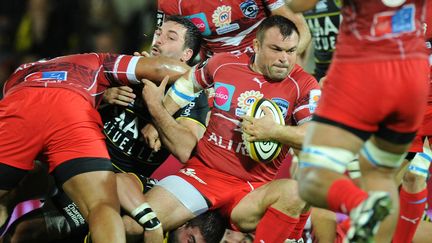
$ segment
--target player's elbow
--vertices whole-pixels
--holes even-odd
[[[186,163],[188,161],[192,154],[192,149],[186,148],[184,148],[179,151],[178,150],[177,156],[176,156],[178,160],[182,163]]]

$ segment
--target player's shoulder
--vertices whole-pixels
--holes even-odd
[[[296,64],[295,65],[293,69],[290,74],[290,77],[300,83],[316,82],[317,84],[317,81],[314,76],[310,74],[301,67],[300,65]]]
[[[248,62],[249,58],[246,54],[239,55],[235,55],[231,53],[227,52],[223,52],[221,53],[217,53],[212,56],[208,61],[214,64],[227,64]]]

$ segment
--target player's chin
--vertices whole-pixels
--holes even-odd
[[[270,78],[275,81],[281,81],[285,79],[288,75],[288,69],[286,68],[272,67],[274,68],[270,69],[269,78]]]
[[[270,77],[272,80],[277,81],[281,81],[285,79],[287,77],[288,73],[286,72],[273,72]]]

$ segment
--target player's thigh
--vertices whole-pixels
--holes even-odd
[[[362,133],[362,132],[348,127],[344,128],[340,127],[338,123],[333,123],[330,121],[327,123],[312,121],[309,125],[307,133],[305,138],[304,145],[314,145],[334,147],[345,149],[353,152],[357,152],[361,147],[363,143],[363,139],[355,133]]]
[[[153,210],[157,215],[158,219],[161,221],[164,231],[172,230],[182,225],[189,220],[195,217],[195,215],[179,201],[176,196],[161,186],[156,186],[146,193],[145,196],[149,204]]]
[[[282,207],[293,208],[293,206],[298,204],[300,206],[295,210],[298,211],[304,204],[301,203],[298,191],[298,186],[296,181],[288,179],[280,179],[269,182],[246,194],[234,207],[231,213],[231,221],[243,231],[250,231],[255,229],[257,224],[263,216],[269,206],[282,202]]]
[[[79,174],[72,177],[65,182],[62,187],[66,193],[78,206],[81,212],[86,218],[90,209],[102,203],[107,204],[113,207],[119,207],[119,204],[117,194],[116,180],[114,172],[110,171],[93,171]]]

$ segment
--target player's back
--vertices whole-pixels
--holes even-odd
[[[339,59],[364,60],[402,59],[414,57],[418,57],[422,58],[426,57],[426,49],[424,48],[423,31],[422,27],[424,22],[426,7],[426,0],[408,0],[400,6],[396,7],[388,7],[381,1],[347,0],[343,3],[342,11],[343,17],[340,33],[338,39],[337,49],[335,57]],[[380,52],[380,56],[375,54]]]
[[[128,67],[133,57],[113,54],[88,53],[90,54],[81,54],[62,56],[47,60],[41,60],[36,62],[24,64],[17,68],[4,85],[4,95],[24,87],[29,87],[62,88],[72,90],[83,96],[92,103],[93,107],[97,105],[100,98],[100,94],[108,87],[114,85],[128,84],[128,78],[116,73],[126,73]],[[99,97],[98,101],[95,97]]]

